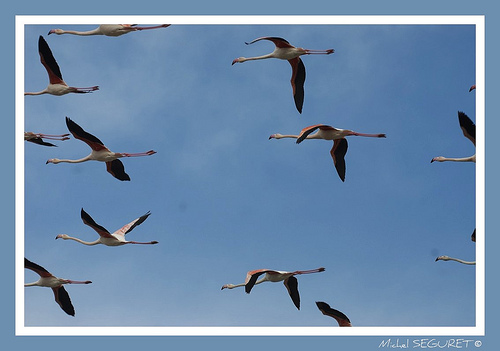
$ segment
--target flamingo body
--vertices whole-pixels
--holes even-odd
[[[92,150],[90,154],[83,158],[75,160],[61,159],[54,158],[47,160],[46,164],[50,163],[57,164],[62,162],[69,163],[79,163],[91,160],[105,162],[106,164],[107,171],[116,178],[122,181],[129,181],[130,179],[129,175],[125,172],[123,164],[118,158],[126,157],[147,156],[155,154],[157,152],[153,150],[140,153],[118,153],[110,151],[98,138],[86,131],[68,117],[66,117],[66,124],[70,132],[75,138],[85,142]]]
[[[117,37],[134,31],[138,31],[150,29],[163,28],[170,26],[170,24],[164,24],[156,26],[146,27],[138,27],[133,24],[101,24],[96,28],[92,30],[88,31],[78,31],[57,29],[53,29],[49,31],[48,35],[53,34],[61,35],[64,34],[70,34],[82,36],[102,35],[107,36],[113,37]]]
[[[90,215],[81,208],[81,216],[83,223],[91,227],[99,234],[99,238],[92,242],[87,242],[77,238],[71,237],[66,234],[58,234],[55,239],[73,240],[85,245],[91,246],[99,244],[102,244],[106,246],[121,246],[127,244],[157,244],[157,241],[145,242],[128,241],[125,239],[125,235],[132,231],[137,226],[143,223],[149,216],[151,212],[148,212],[144,215],[125,225],[113,233],[111,233],[104,227],[96,223]]]
[[[300,298],[298,288],[298,282],[294,275],[308,274],[312,273],[323,272],[326,268],[320,267],[321,268],[310,270],[289,272],[266,269],[261,269],[250,271],[248,272],[244,283],[240,284],[226,284],[222,286],[221,290],[226,289],[231,289],[242,286],[245,286],[245,292],[249,294],[254,286],[266,281],[273,282],[280,282],[282,280],[295,306],[300,310]],[[265,275],[259,281],[258,278],[262,275]]]
[[[335,128],[331,126],[322,124],[318,124],[303,128],[299,135],[286,135],[278,133],[273,134],[268,138],[270,139],[295,138],[297,145],[306,139],[314,139],[333,140],[334,143],[330,152],[334,165],[341,180],[345,182],[345,174],[346,170],[345,157],[348,147],[346,136],[359,136],[370,137],[385,138],[386,134],[372,134],[360,133],[350,130]]]
[[[232,64],[241,63],[252,60],[258,60],[272,58],[286,60],[290,63],[292,70],[291,82],[295,105],[299,113],[302,112],[304,96],[304,84],[306,76],[305,67],[300,57],[301,55],[320,54],[331,54],[335,51],[333,49],[323,50],[311,50],[293,46],[285,39],[277,37],[261,37],[249,42],[244,43],[249,45],[261,40],[269,40],[275,44],[275,48],[273,52],[269,54],[255,57],[240,57],[233,60]]]
[[[86,284],[93,283],[90,281],[77,281],[59,278],[54,276],[44,268],[37,264],[32,262],[25,258],[24,262],[25,268],[29,269],[40,275],[40,279],[36,282],[30,283],[24,285],[25,287],[34,286],[47,287],[52,288],[54,294],[55,300],[68,315],[75,316],[75,311],[68,293],[63,286],[65,284]]]
[[[25,95],[36,95],[49,94],[59,96],[71,93],[89,93],[99,89],[99,87],[95,86],[87,88],[79,88],[68,86],[63,79],[59,66],[53,55],[51,50],[44,38],[40,35],[38,43],[38,49],[41,63],[45,68],[49,77],[49,85],[44,90],[37,92],[25,92]]]
[[[350,321],[348,317],[343,313],[335,309],[331,308],[328,304],[324,302],[318,301],[316,304],[318,308],[324,315],[329,316],[335,319],[341,327],[350,327],[352,326]]]
[[[476,131],[475,125],[469,117],[462,111],[458,111],[459,124],[464,136],[468,139],[475,145],[475,129]],[[431,160],[431,164],[435,161],[440,162],[450,161],[457,162],[476,162],[476,156],[475,154],[469,157],[459,158],[453,158],[445,157],[441,156],[435,157]]]

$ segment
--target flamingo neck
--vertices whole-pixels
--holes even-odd
[[[69,34],[81,36],[100,35],[102,35],[103,34],[100,29],[99,27],[89,31],[81,31],[67,30],[63,30],[58,33],[56,31],[56,34]]]
[[[101,244],[100,238],[92,242],[88,242],[80,239],[78,238],[67,236],[61,236],[62,239],[67,240],[72,240],[88,246],[92,246],[94,245]]]
[[[243,62],[254,60],[259,60],[263,59],[274,58],[275,57],[273,53],[269,53],[271,54],[262,55],[262,56],[251,57],[245,58],[247,57],[241,57],[237,60],[242,63]]]
[[[45,88],[44,90],[37,92],[25,92],[24,94],[25,96],[32,95],[30,96],[35,95],[40,95],[48,93],[48,92]]]
[[[476,155],[473,155],[469,157],[459,158],[452,158],[442,157],[442,156],[434,158],[433,161],[444,162],[448,161],[455,162],[476,162]]]
[[[475,261],[466,261],[456,258],[454,258],[450,257],[449,260],[452,260],[463,264],[470,265],[474,265],[476,264]]]
[[[74,160],[68,159],[52,159],[46,162],[49,163],[55,163],[53,164],[62,163],[80,163],[85,162],[92,159],[91,156],[92,155],[89,155],[83,158]]]

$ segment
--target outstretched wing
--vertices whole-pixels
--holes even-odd
[[[287,289],[290,296],[295,306],[300,310],[300,298],[298,288],[298,281],[296,277],[292,276],[291,276],[284,280],[284,284]]]
[[[50,277],[53,275],[41,266],[33,262],[32,262],[25,258],[24,261],[24,267],[33,271],[38,274],[42,277]]]
[[[297,144],[303,141],[309,135],[318,129],[325,130],[339,130],[335,128],[328,125],[320,124],[316,124],[318,125],[313,125],[302,129],[300,134],[296,141]]]
[[[84,130],[78,124],[73,121],[68,117],[66,117],[66,124],[68,129],[75,138],[80,140],[84,142],[95,151],[99,151],[105,149],[107,149],[102,142],[98,138]]]
[[[459,123],[465,137],[469,139],[475,146],[475,125],[469,117],[464,113],[460,111],[458,113]]]
[[[114,159],[116,160],[106,162],[106,167],[108,172],[116,178],[122,181],[130,181],[130,177],[129,176],[125,171],[123,163],[118,159]]]
[[[349,318],[343,313],[337,310],[330,307],[327,303],[323,302],[316,302],[316,304],[319,310],[325,315],[329,316],[333,318],[338,322],[339,326],[351,326],[351,324]]]
[[[63,80],[61,72],[59,67],[52,53],[50,48],[44,38],[40,34],[38,44],[38,49],[40,57],[40,61],[47,71],[49,76],[49,80],[50,84],[66,84]]]
[[[292,73],[291,82],[295,104],[298,111],[301,114],[304,100],[304,85],[306,74],[305,67],[300,57],[297,57],[292,59],[288,60],[292,68]]]
[[[330,153],[334,163],[334,165],[341,180],[345,182],[345,177],[346,167],[344,158],[348,148],[348,143],[346,138],[342,138],[340,139],[336,139]]]
[[[84,211],[83,207],[81,210],[81,217],[83,221],[83,223],[89,226],[95,230],[101,237],[109,238],[113,238],[113,237],[109,232],[109,231],[100,225],[96,223],[90,215]]]
[[[144,215],[125,225],[114,233],[116,235],[123,235],[127,234],[132,231],[135,227],[141,224],[148,218],[151,213],[149,211]]]
[[[255,39],[250,42],[245,42],[245,44],[249,45],[261,40],[267,40],[272,41],[275,45],[276,47],[281,48],[290,48],[294,47],[286,40],[282,38],[278,37],[260,37],[256,39]]]
[[[247,274],[245,282],[245,292],[249,294],[251,290],[255,284],[259,276],[266,273],[270,271],[271,270],[265,269],[258,269],[260,270],[249,271]]]
[[[73,316],[75,315],[75,311],[70,299],[69,295],[63,286],[62,285],[60,286],[52,289],[54,293],[55,300],[63,310],[65,312],[69,315]]]

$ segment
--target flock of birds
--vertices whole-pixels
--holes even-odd
[[[153,150],[139,153],[119,153],[110,151],[98,138],[87,132],[70,118],[66,117],[66,126],[70,133],[59,135],[25,132],[25,140],[40,145],[54,147],[52,143],[43,140],[68,140],[70,135],[86,143],[92,150],[88,156],[76,160],[52,158],[46,161],[47,164],[70,163],[79,163],[91,160],[105,162],[107,171],[114,177],[122,181],[130,181],[130,177],[126,172],[120,158],[152,155],[157,153]],[[295,47],[284,39],[276,37],[261,37],[245,44],[249,45],[262,40],[274,42],[275,48],[272,53],[261,56],[236,58],[232,64],[261,59],[275,58],[288,61],[292,69],[291,83],[294,101],[297,111],[302,112],[304,97],[305,67],[301,59],[302,55],[322,54],[327,55],[334,53],[334,49],[322,50],[312,50]],[[341,180],[345,181],[346,168],[345,157],[348,146],[346,136],[358,136],[378,138],[386,138],[385,134],[375,134],[359,133],[351,130],[336,128],[321,123],[304,128],[298,135],[272,134],[268,139],[294,138],[297,144],[307,139],[320,139],[334,141],[330,153],[336,170]],[[321,267],[313,270],[282,271],[267,269],[260,269],[249,271],[244,282],[240,284],[224,284],[221,289],[231,289],[244,286],[246,293],[250,293],[255,285],[265,282],[283,282],[296,308],[300,310],[300,298],[296,275],[324,272],[325,268]],[[38,92],[26,92],[25,95],[35,95],[50,94],[59,96],[71,93],[85,94],[99,90],[98,86],[82,88],[68,86],[62,77],[60,69],[45,39],[40,35],[38,43],[40,59],[48,74],[49,84],[45,89]],[[94,221],[90,215],[81,208],[81,216],[83,223],[94,229],[100,235],[97,240],[89,242],[64,234],[57,235],[55,239],[73,240],[85,245],[95,245],[118,246],[128,244],[157,244],[157,241],[146,242],[126,241],[125,236],[149,217],[149,212],[112,233]],[[92,281],[76,281],[58,278],[39,265],[25,258],[25,267],[40,275],[40,280],[24,286],[52,287],[56,301],[67,314],[74,316],[75,311],[68,294],[64,288],[63,284],[88,284]],[[57,29],[50,30],[49,34],[68,34],[84,36],[96,35],[117,36],[136,31],[169,27],[168,24],[146,27],[124,24],[120,25],[104,24],[93,30],[83,32]],[[339,326],[351,326],[350,320],[344,313],[332,308],[325,302],[317,301],[316,305],[322,313],[335,319]],[[459,112],[459,122],[465,136],[475,144],[475,125],[463,112]],[[431,162],[457,161],[462,162],[475,162],[475,155],[460,159],[456,158],[434,157]],[[440,255],[436,260],[454,260],[468,264],[476,264]],[[475,241],[475,230],[472,239]],[[476,88],[472,86],[470,91]]]

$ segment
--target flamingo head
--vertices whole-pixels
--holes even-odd
[[[228,288],[226,289],[232,289],[236,286],[232,284],[226,284],[222,286],[221,290]]]
[[[270,137],[269,135],[269,140],[275,138],[273,139],[278,139],[282,138],[282,134],[276,133],[274,135],[273,133]]]
[[[446,159],[442,156],[438,156],[440,157],[434,157],[431,161],[432,164],[435,161],[440,162],[444,162],[445,160]]]
[[[59,29],[53,29],[49,31],[48,34],[48,35],[53,34],[59,34],[57,35],[63,34],[63,30]]]
[[[443,256],[445,255],[437,257],[435,261],[444,260],[442,261],[447,261],[451,258],[448,256]]]
[[[246,61],[245,57],[240,57],[238,58],[237,58],[232,61],[232,65],[234,65],[236,63],[241,63]]]
[[[60,239],[66,240],[70,237],[66,234],[58,234],[55,238],[55,240]]]
[[[47,164],[51,163],[56,164],[60,163],[60,160],[56,158],[53,158],[48,160],[47,159],[46,164]]]

